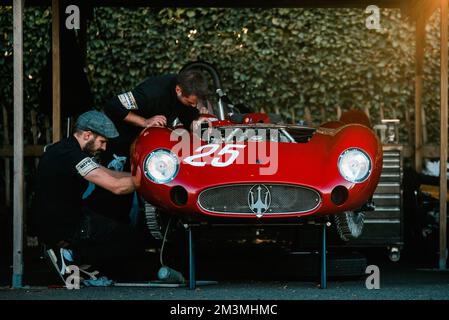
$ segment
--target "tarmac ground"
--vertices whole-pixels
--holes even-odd
[[[406,258],[394,263],[389,260],[384,249],[379,249],[362,252],[328,252],[328,280],[326,289],[319,289],[320,270],[319,255],[281,252],[271,249],[237,249],[224,252],[218,248],[197,254],[196,278],[199,282],[196,290],[191,290],[185,285],[174,287],[155,287],[149,283],[157,279],[157,272],[160,266],[158,253],[149,253],[146,259],[127,262],[124,267],[109,271],[106,275],[115,282],[116,286],[102,287],[82,287],[78,290],[67,290],[38,253],[26,262],[22,289],[10,289],[11,271],[2,269],[0,281],[0,300],[162,300],[166,301],[185,300],[377,300],[449,300],[449,271],[435,269],[436,265],[422,264]],[[187,278],[189,273],[186,256],[182,257],[185,262],[175,267]],[[372,265],[378,269],[379,289],[371,289],[375,283]],[[212,281],[213,284],[202,285],[202,281]]]

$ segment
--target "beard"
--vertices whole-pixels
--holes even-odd
[[[96,157],[94,156],[98,156],[101,152],[101,150],[95,149],[95,140],[93,139],[89,141],[88,141],[82,150],[91,156]]]

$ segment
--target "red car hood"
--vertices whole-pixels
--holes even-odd
[[[212,214],[203,210],[197,203],[198,196],[202,191],[216,186],[240,184],[283,184],[303,186],[317,191],[322,198],[318,207],[309,212],[294,215],[317,214],[322,215],[360,208],[373,194],[378,182],[382,166],[382,150],[378,139],[371,129],[359,124],[349,124],[335,129],[327,128],[318,128],[311,136],[309,142],[297,143],[241,142],[242,148],[231,147],[227,149],[239,151],[239,155],[231,164],[222,167],[212,164],[216,157],[215,164],[225,163],[227,158],[218,156],[218,152],[224,148],[227,144],[217,144],[215,155],[204,158],[188,158],[199,153],[181,154],[175,147],[179,141],[169,141],[173,130],[165,128],[146,128],[136,141],[132,151],[132,172],[139,192],[146,200],[159,207],[172,211],[184,213],[197,213]],[[180,167],[176,178],[167,184],[156,184],[147,179],[143,173],[143,161],[148,154],[159,148],[173,150],[179,155]],[[371,159],[372,165],[371,174],[366,181],[356,184],[346,181],[340,174],[337,166],[338,158],[344,150],[355,147],[362,149]],[[187,190],[188,200],[184,206],[176,206],[170,198],[170,190],[176,186],[181,186]],[[349,192],[348,200],[343,205],[335,205],[331,200],[331,191],[338,186],[344,186]],[[189,145],[193,144],[191,134],[184,131],[182,136],[191,138]],[[197,145],[193,150],[208,143],[196,141]],[[204,147],[203,152],[213,147]],[[197,165],[202,162],[206,163],[201,166]]]

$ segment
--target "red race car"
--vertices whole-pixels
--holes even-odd
[[[184,224],[199,224],[203,225],[224,224],[246,226],[265,225],[297,225],[299,221],[328,221],[333,223],[341,239],[346,240],[357,237],[362,233],[364,214],[371,207],[371,199],[379,180],[382,166],[382,148],[379,140],[371,128],[368,117],[361,111],[351,111],[344,114],[339,121],[328,122],[318,127],[312,127],[302,124],[282,124],[273,115],[260,113],[243,113],[224,95],[217,75],[209,65],[199,65],[212,73],[218,93],[215,116],[207,115],[190,130],[178,125],[166,128],[152,127],[144,129],[132,146],[132,172],[139,193],[146,202],[147,223],[154,237],[161,238],[164,232],[164,221],[171,217]]]

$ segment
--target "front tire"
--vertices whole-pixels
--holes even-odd
[[[364,223],[365,216],[363,212],[346,211],[340,214],[334,215],[334,219],[336,227],[337,232],[341,240],[346,242],[350,240],[359,238],[363,231]]]
[[[163,238],[163,233],[165,230],[166,225],[162,220],[160,210],[155,207],[149,203],[145,201],[144,202],[144,207],[145,219],[147,227],[154,239],[158,240],[162,240]]]

